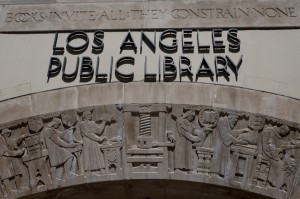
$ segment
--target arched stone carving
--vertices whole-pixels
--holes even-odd
[[[188,180],[235,187],[241,189],[280,199],[287,199],[293,196],[299,188],[300,180],[300,133],[299,124],[262,115],[220,108],[215,107],[163,104],[120,104],[116,105],[89,107],[46,114],[7,123],[0,125],[0,163],[6,167],[0,167],[0,195],[4,198],[15,198],[68,186],[111,180],[142,179],[163,179]]]

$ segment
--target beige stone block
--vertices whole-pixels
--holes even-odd
[[[251,90],[240,88],[217,85],[216,84],[214,91],[214,95],[213,106],[217,107],[226,108],[244,111],[255,113],[260,113],[261,107],[260,108],[261,100],[261,92],[253,90]]]
[[[0,0],[0,4],[26,4],[41,3],[54,3],[57,1],[55,0],[25,0],[27,1],[19,0]]]
[[[86,0],[85,3],[96,3],[111,2],[116,2],[119,0]],[[57,3],[82,3],[82,0],[56,0]],[[144,1],[142,0],[129,0],[131,1],[126,0],[128,1],[127,2],[138,1]],[[127,1],[123,1],[124,2],[126,2]]]
[[[2,14],[2,11],[4,6],[3,5],[0,5],[0,14]],[[1,4],[1,1],[0,3]]]
[[[11,31],[33,31],[54,30],[62,30],[95,29],[99,28],[104,29],[123,29],[160,28],[196,28],[233,27],[296,27],[300,25],[299,15],[300,11],[298,0],[226,0],[220,1],[216,0],[210,1],[206,0],[186,1],[138,1],[136,0],[121,2],[109,0],[103,1],[92,0],[87,3],[82,3],[77,0],[59,0],[51,4],[52,1],[29,1],[37,4],[25,5],[16,0],[13,5],[5,5],[0,21],[0,29],[2,32]],[[3,4],[8,3],[5,0]],[[49,4],[40,4],[45,2]]]
[[[255,90],[259,90],[300,99],[300,92],[296,92],[300,83],[298,76],[300,73],[299,60],[300,40],[297,38],[300,33],[299,29],[284,30],[240,30],[238,34],[242,44],[240,53],[236,54],[231,53],[227,51],[228,43],[226,40],[226,30],[223,31],[223,40],[226,44],[226,51],[222,56],[228,55],[236,64],[242,54],[243,56],[243,62],[239,71],[238,81],[236,81],[233,73],[229,68],[230,76],[230,81],[226,81],[224,77],[219,77],[218,82],[212,81],[208,78],[198,78],[197,82],[210,83],[216,83],[231,86],[242,87]],[[96,83],[94,79],[87,82],[81,82],[79,76],[72,82],[65,82],[62,78],[62,72],[57,76],[52,78],[47,83],[47,72],[52,51],[52,47],[54,38],[54,33],[48,34],[1,34],[0,41],[0,58],[4,72],[0,74],[0,100],[7,99],[32,93],[36,93],[59,88]],[[112,81],[118,81],[115,77],[114,73],[116,61],[122,56],[131,56],[135,58],[135,63],[134,67],[128,65],[121,66],[120,70],[124,72],[134,72],[135,77],[133,81],[142,81],[144,77],[144,64],[146,55],[149,71],[158,75],[158,65],[159,55],[161,58],[161,67],[164,54],[161,50],[157,41],[157,50],[155,54],[143,43],[143,50],[141,55],[138,50],[137,55],[131,50],[126,50],[120,55],[120,45],[126,36],[127,30],[117,32],[109,32],[105,31],[105,49],[100,55],[100,73],[109,73],[111,56],[113,56],[113,68]],[[179,57],[183,55],[191,59],[192,65],[192,72],[196,74],[203,56],[196,51],[192,54],[182,54],[181,46],[179,46],[177,53],[171,55],[178,67]],[[59,57],[63,62],[63,56],[67,57],[67,71],[71,72],[76,63],[77,56],[71,54],[66,51],[64,55]],[[96,56],[91,51],[93,36],[93,32],[88,33],[90,41],[89,47],[84,54],[79,55],[80,59],[84,56],[90,56],[93,61],[95,71]],[[59,33],[58,40],[58,46],[65,47],[68,33]],[[214,72],[214,57],[218,54],[213,54],[212,49],[210,54],[204,55],[208,63]],[[132,31],[133,37],[139,49],[139,44],[141,33],[138,31]],[[211,45],[211,31],[201,32],[200,35],[208,36],[204,43]],[[146,32],[150,39],[154,38],[153,32]],[[197,45],[195,33],[193,39],[193,44]],[[181,34],[179,30],[177,35],[180,43]],[[158,41],[161,31],[158,31],[156,37]],[[183,77],[181,81],[189,81],[187,77]],[[281,45],[281,49],[276,47]],[[43,48],[40,47],[43,42]],[[175,81],[179,81],[178,77]],[[288,54],[286,49],[289,49]]]
[[[267,115],[277,118],[295,122],[299,123],[300,121],[300,101],[288,97],[276,95],[268,93],[263,93],[261,101],[261,113]]]
[[[124,102],[125,104],[136,103],[166,103],[166,84],[162,83],[149,83],[139,82],[136,82],[132,83],[124,84]]]
[[[112,29],[141,29],[144,21],[140,19],[138,15],[140,10],[143,10],[143,3],[139,2],[104,2],[100,3],[61,3],[49,4],[5,5],[0,21],[0,31],[43,31],[51,29],[52,30],[65,30]]]
[[[4,101],[0,103],[0,124],[11,121],[21,119],[32,116],[33,114],[33,112],[31,98],[30,96],[23,96],[25,97],[21,97],[10,100]]]
[[[63,89],[44,92],[32,95],[32,99],[33,109],[34,115],[44,114],[59,111],[78,108],[78,91],[77,87],[73,87],[71,88],[67,88]]]
[[[109,84],[103,84],[87,85],[78,87],[79,93],[78,103],[79,107],[83,107],[100,105],[117,104],[123,103],[123,84],[121,83],[111,83]]]
[[[25,83],[20,85],[8,88],[2,89],[0,91],[0,101],[3,100],[19,96],[25,95],[31,92],[31,87],[29,83]]]
[[[157,10],[165,13],[159,19],[156,15],[150,15],[149,13],[145,19],[145,28],[178,28],[187,27],[191,28],[200,27],[209,27],[213,28],[218,27],[270,27],[278,25],[281,26],[286,26],[287,24],[294,25],[299,24],[299,18],[298,20],[299,10],[298,1],[294,0],[285,0],[281,1],[277,0],[273,1],[259,0],[230,0],[216,1],[199,0],[195,1],[151,1],[145,2],[145,11]],[[285,12],[289,7],[292,10],[288,10],[287,17],[283,16],[281,11]]]
[[[192,83],[169,83],[167,89],[167,103],[178,104],[185,104],[200,105],[204,105],[211,106],[213,101],[213,93],[214,85],[210,84]]]

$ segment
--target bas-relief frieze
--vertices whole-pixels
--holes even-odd
[[[46,114],[11,122],[1,125],[0,142],[0,198],[15,198],[68,186],[104,181],[134,179],[166,179],[189,180],[229,186],[259,193],[268,196],[285,199],[291,197],[300,187],[300,125],[290,122],[262,115],[212,107],[185,105],[155,104],[126,104],[91,107]]]
[[[198,27],[201,23],[200,28],[227,27],[232,27],[232,23],[237,27],[287,27],[300,25],[298,2],[294,0],[281,2],[267,1],[258,1],[245,2],[237,1],[234,3],[230,2],[221,2],[217,1],[213,2],[198,1],[187,4],[179,2],[163,2],[159,3],[147,2],[127,2],[121,3],[115,2],[80,4],[73,3],[41,5],[5,5],[2,12],[0,23],[0,27],[3,32],[9,31],[44,30],[48,30],[50,25],[52,26],[51,30],[74,30],[74,26],[78,29],[97,29],[100,25],[102,29],[122,29],[159,28],[193,28]],[[78,22],[82,22],[79,26]],[[188,19],[189,23],[186,23]]]

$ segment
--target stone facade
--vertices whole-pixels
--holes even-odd
[[[208,106],[171,104],[115,104],[80,108],[44,114],[16,121],[1,124],[1,170],[1,198],[17,198],[32,194],[40,199],[39,193],[44,193],[50,197],[55,197],[51,193],[47,194],[47,191],[70,186],[100,182],[135,179],[184,180],[232,187],[280,199],[290,198],[299,188],[299,172],[300,150],[299,124],[263,115],[229,109]]]
[[[299,57],[300,0],[228,0],[162,1],[140,0],[123,1],[111,0],[90,0],[83,2],[79,0],[0,0],[0,199],[83,199],[180,199],[184,198],[195,199],[300,199],[300,126]],[[205,79],[198,79],[202,72],[210,73]],[[84,44],[73,45],[79,37]],[[75,72],[69,70],[77,60]],[[97,81],[98,76],[105,77],[106,81]],[[131,65],[126,69],[120,65]]]

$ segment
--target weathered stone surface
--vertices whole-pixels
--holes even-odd
[[[167,98],[167,103],[182,104],[187,104],[204,105],[211,106],[213,101],[214,89],[214,85],[206,84],[200,84],[202,85],[194,84],[190,84],[187,86],[186,84],[178,83],[169,83],[167,86],[167,94],[166,92]]]
[[[74,3],[65,3],[65,2],[54,4],[11,5],[5,5],[1,16],[0,27],[1,32],[18,31],[42,31],[50,29],[54,30],[103,29],[139,29],[144,28],[148,29],[163,28],[204,28],[221,27],[260,28],[272,27],[276,28],[281,27],[296,27],[300,25],[300,10],[298,0],[270,1],[257,0],[211,1],[199,0],[201,1],[189,1],[188,3],[179,1],[156,1],[116,2],[88,3],[84,4]]]
[[[300,81],[297,74],[300,74],[300,67],[298,67],[298,53],[300,50],[300,40],[297,38],[300,33],[300,29],[290,29],[288,30],[272,30],[272,38],[270,35],[271,31],[267,30],[239,30],[238,37],[241,41],[241,51],[238,53],[232,53],[228,52],[227,30],[223,30],[222,39],[226,46],[226,50],[224,54],[213,53],[211,36],[212,32],[211,30],[199,32],[200,40],[205,44],[210,45],[210,53],[204,54],[197,52],[197,30],[193,30],[193,36],[191,39],[195,48],[194,53],[182,53],[181,39],[182,33],[181,29],[177,31],[178,52],[173,54],[165,53],[159,48],[159,38],[163,30],[156,31],[156,53],[153,53],[147,45],[143,43],[143,50],[140,54],[140,47],[141,31],[130,31],[137,46],[138,51],[136,54],[131,50],[125,50],[120,54],[120,45],[128,33],[128,30],[112,32],[105,32],[104,41],[105,46],[103,52],[96,55],[92,53],[93,37],[93,32],[87,32],[89,39],[89,46],[84,53],[78,55],[72,55],[66,48],[66,39],[70,33],[58,33],[57,47],[65,47],[64,55],[53,55],[53,45],[56,33],[23,34],[1,34],[0,41],[0,58],[5,71],[0,74],[0,99],[3,100],[16,97],[21,95],[30,94],[73,86],[81,86],[87,84],[110,84],[113,82],[121,82],[116,77],[116,63],[119,58],[123,56],[130,56],[134,58],[135,62],[134,67],[128,64],[120,66],[120,71],[127,73],[135,73],[132,82],[138,82],[142,83],[146,82],[144,75],[144,69],[145,57],[147,57],[147,71],[156,74],[156,84],[159,80],[158,70],[160,56],[161,76],[160,81],[164,81],[163,70],[163,59],[168,56],[172,57],[177,69],[177,78],[168,83],[180,82],[179,67],[180,56],[186,57],[191,60],[192,81],[186,76],[182,77],[181,84],[193,84],[201,86],[202,83],[226,85],[262,91],[291,97],[296,99],[300,99],[300,92],[295,92],[298,88]],[[243,54],[243,59],[237,79],[232,69],[228,68],[230,75],[230,79],[226,80],[223,76],[219,76],[217,82],[214,74],[213,78],[207,77],[202,77],[196,78],[197,72],[204,56],[212,71],[215,73],[215,67],[214,60],[216,56],[229,57],[236,64]],[[75,65],[79,56],[79,69],[74,79],[64,77],[62,68],[58,75],[54,77],[48,78],[47,74],[51,57],[56,57],[62,62],[66,58],[66,68],[67,74],[73,71]],[[94,73],[93,78],[83,81],[80,77],[80,70],[82,58],[86,56],[92,58]],[[99,68],[99,73],[105,73],[110,76],[110,67],[112,64],[112,81],[102,82],[95,78],[97,58],[99,56],[100,61]],[[154,37],[154,31],[147,31],[146,33],[152,41]],[[172,41],[168,37],[165,42]],[[77,43],[83,40],[76,39]]]
[[[0,122],[3,123],[12,121],[24,118],[24,117],[28,117],[28,116],[33,114],[33,111],[31,97],[29,96],[23,96],[25,97],[20,97],[16,99],[12,100],[4,101],[0,103]]]
[[[283,96],[280,96],[268,93],[255,91],[256,90],[247,90],[239,88],[235,88],[227,86],[215,85],[214,90],[214,97],[213,106],[227,108],[232,108],[238,110],[240,110],[267,115],[278,118],[296,122],[300,120],[300,116],[299,111],[300,105],[298,100]]]
[[[119,83],[87,85],[39,93],[2,102],[1,107],[0,139],[7,139],[2,145],[11,151],[7,165],[15,168],[15,172],[10,174],[12,188],[0,193],[4,197],[14,198],[31,195],[38,198],[44,198],[61,187],[130,179],[167,179],[189,181],[236,188],[278,199],[286,199],[299,189],[300,180],[299,159],[300,155],[299,137],[300,133],[299,116],[299,100],[267,93],[235,87],[207,84],[183,83],[137,83]],[[53,193],[53,197],[69,194],[75,194],[75,191]],[[2,180],[3,187],[8,187],[7,181]],[[143,191],[136,189],[137,198]],[[211,193],[204,193],[204,197],[211,197]],[[79,195],[90,191],[83,189]],[[0,159],[8,156],[0,153]],[[89,152],[101,150],[93,155]],[[56,152],[52,152],[55,147]]]
[[[144,83],[134,82],[136,83],[124,84],[124,102],[127,103],[166,103],[166,84],[154,83]]]
[[[284,120],[264,115],[211,106],[207,106],[191,104],[136,103],[134,104],[125,104],[92,106],[48,113],[7,123],[0,124],[0,160],[3,167],[0,167],[1,181],[3,187],[0,191],[1,198],[15,198],[32,195],[37,198],[78,196],[97,188],[99,182],[145,179],[176,180],[201,183],[206,183],[208,187],[215,185],[229,188],[234,187],[242,191],[247,191],[264,196],[279,199],[287,199],[297,194],[300,181],[300,135],[299,123]],[[166,185],[161,180],[161,185],[140,184],[131,186],[132,195],[127,197],[134,198],[140,198],[150,186],[152,191],[148,197],[158,198],[165,192],[159,188]],[[213,197],[224,197],[224,193],[208,189],[201,195],[208,198]],[[228,198],[241,198],[237,191],[232,194],[227,194]],[[119,196],[124,190],[121,186],[115,196]],[[56,97],[63,101],[63,95],[56,93]],[[175,192],[166,187],[172,196]],[[195,192],[191,197],[197,197],[199,193]],[[61,191],[62,187],[69,187]],[[85,183],[89,188],[82,186]]]
[[[148,1],[137,0],[121,2],[113,0],[91,0],[83,4],[77,0],[30,0],[31,5],[19,5],[26,2],[0,0],[0,32],[2,32],[0,54],[5,54],[1,64],[6,67],[0,82],[0,188],[0,198],[47,199],[53,198],[76,199],[86,198],[135,199],[183,199],[188,194],[189,199],[267,199],[298,199],[300,187],[300,96],[296,89],[298,84],[298,40],[300,21],[300,0],[247,0]],[[193,28],[191,42],[196,45],[198,29],[206,30],[207,41],[211,45],[211,27],[250,29],[268,29],[240,31],[238,38],[242,40],[241,54],[219,54],[211,51],[205,55],[212,67],[215,61],[214,72],[218,72],[215,56],[223,56],[229,62],[228,55],[235,61],[244,54],[243,65],[239,74],[231,68],[230,80],[217,75],[207,79],[187,78],[181,79],[181,57],[186,56],[192,59],[194,76],[200,61],[205,58],[200,52],[184,53],[181,47],[173,53],[164,52],[158,45],[155,54],[147,48],[143,50],[119,52],[121,41],[131,28],[134,41],[140,41],[140,29],[148,29],[151,39],[156,28],[158,35],[167,28],[176,28],[176,40],[183,45],[182,28]],[[102,73],[109,71],[109,60],[113,60],[110,69],[112,77],[105,85],[93,80],[95,74],[89,81],[82,81],[76,74],[73,80],[66,80],[64,74],[46,82],[47,67],[50,56],[58,56],[62,61],[64,56],[68,59],[68,73],[77,57],[74,52],[66,50],[64,55],[57,55],[52,51],[54,34],[45,33],[33,34],[11,34],[11,32],[29,32],[50,31],[67,31],[59,34],[58,46],[64,46],[68,32],[74,30],[87,30],[90,41],[86,54],[78,54],[78,59],[86,56],[97,57],[91,50],[93,29],[107,29],[106,53],[100,53]],[[168,82],[160,72],[155,82],[144,82],[144,70],[148,65],[151,72],[161,71],[166,56],[173,57],[172,66],[179,65],[174,82]],[[117,83],[123,79],[112,76],[121,71],[134,71],[134,83]],[[120,71],[114,70],[120,66],[116,62],[122,56],[132,56],[137,59],[133,67],[122,66]],[[225,31],[221,39],[225,41],[227,53],[228,41]],[[291,27],[295,29],[269,31],[269,29],[287,29]],[[29,52],[28,45],[37,50]],[[80,74],[84,70],[82,58]],[[26,94],[31,96],[14,98]],[[288,55],[281,57],[289,49]]]
[[[20,0],[0,0],[0,4],[8,5],[13,4],[34,4],[49,3],[56,3],[56,0],[28,0],[24,1]]]
[[[15,97],[25,95],[31,92],[30,84],[26,83],[26,84],[19,85],[17,86],[4,89],[3,88],[0,92],[0,101],[13,97]]]
[[[37,94],[32,95],[32,103],[34,115],[37,115],[42,114],[71,109],[78,108],[78,89],[75,87],[71,87],[73,88],[68,88],[59,90],[55,90],[50,92],[37,93]]]
[[[253,90],[246,90],[239,88],[233,88],[229,86],[227,86],[215,85],[214,90],[214,95],[213,106],[215,106],[225,108],[233,108],[238,110],[242,110],[256,113],[260,113],[261,109],[261,106],[262,92],[258,92]]]
[[[299,108],[300,108],[299,101],[291,98],[271,94],[263,93],[261,101],[261,112],[262,114],[271,115],[277,115],[278,118],[285,118],[286,120],[295,121],[300,121]]]
[[[123,103],[124,101],[124,95],[123,91],[125,86],[121,83],[113,83],[111,84],[105,84],[87,85],[78,87],[79,96],[78,101],[78,103],[79,107],[94,106],[101,105],[116,104]]]
[[[160,103],[185,104],[204,105],[231,109],[263,114],[269,116],[296,122],[300,121],[300,115],[299,111],[300,104],[298,100],[287,97],[248,89],[217,85],[194,83],[139,83],[137,82],[128,84],[118,83],[87,85],[44,92],[34,94],[30,97],[21,98],[17,98],[5,101],[1,104],[3,113],[7,111],[10,112],[12,107],[17,105],[21,99],[27,99],[26,103],[21,102],[22,108],[27,110],[24,114],[15,112],[15,116],[11,114],[1,117],[3,122],[14,120],[55,111],[65,110],[90,106],[130,103]],[[31,98],[33,106],[31,108]],[[143,91],[150,91],[145,93]],[[11,104],[9,107],[7,104]],[[28,103],[29,107],[26,107]]]
[[[138,29],[143,27],[143,21],[138,20],[134,23],[130,20],[128,18],[132,19],[133,15],[130,10],[143,10],[143,3],[127,2],[119,3],[113,2],[111,3],[105,3],[97,4],[93,3],[81,4],[45,4],[23,5],[5,5],[3,12],[4,18],[1,18],[1,31],[30,31],[37,30],[35,31],[48,30],[50,26],[52,30],[68,30],[91,29],[123,29],[127,28],[134,29]],[[31,14],[34,13],[34,16]]]

